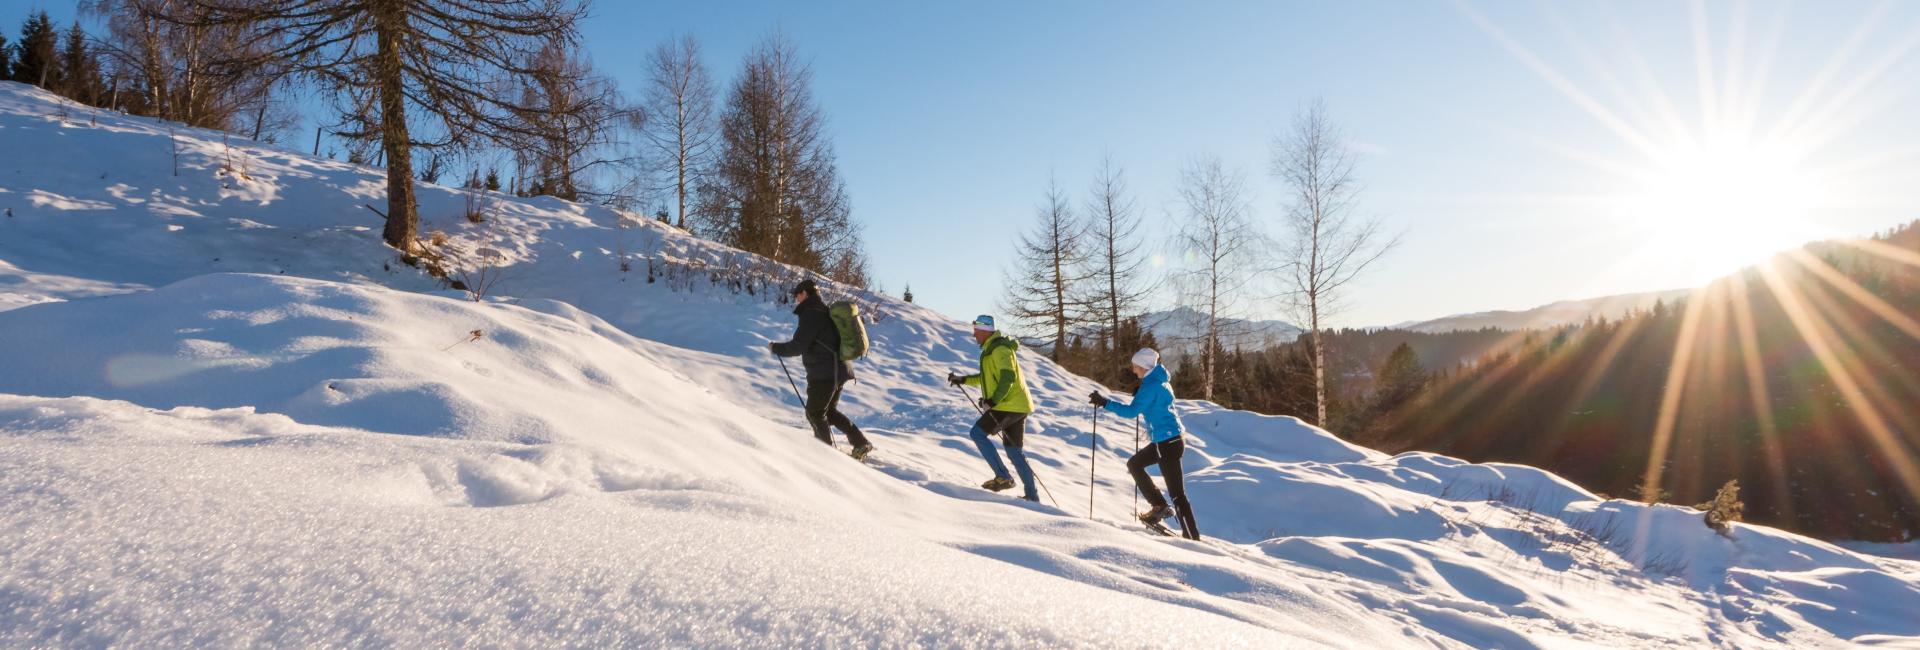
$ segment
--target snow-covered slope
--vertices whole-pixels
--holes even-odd
[[[1133,445],[1131,424],[1094,418],[1082,398],[1094,385],[1030,354],[1023,357],[1039,405],[1028,447],[1054,504],[1034,505],[977,489],[987,473],[963,434],[974,411],[938,377],[972,359],[964,327],[927,310],[869,295],[874,346],[846,403],[880,448],[868,465],[812,442],[766,341],[785,337],[793,318],[764,295],[786,272],[649,222],[622,229],[617,214],[555,201],[498,198],[487,223],[465,223],[459,192],[423,187],[423,214],[457,252],[491,248],[502,267],[492,300],[472,301],[395,262],[363,204],[379,197],[377,173],[252,145],[225,147],[217,135],[73,109],[64,121],[54,98],[0,83],[0,145],[62,155],[0,157],[0,303],[19,307],[0,313],[0,598],[0,646],[295,645],[1476,647],[1783,646],[1914,643],[1920,628],[1920,563],[1867,556],[1771,529],[1741,525],[1721,538],[1686,509],[1603,500],[1533,467],[1471,464],[1425,453],[1385,457],[1294,421],[1181,402],[1190,433],[1189,485],[1207,541],[1153,538],[1126,521],[1135,504],[1120,462]]]

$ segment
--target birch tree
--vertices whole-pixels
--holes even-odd
[[[1291,199],[1281,225],[1286,237],[1281,274],[1296,320],[1304,326],[1310,341],[1316,424],[1328,423],[1325,332],[1328,319],[1339,312],[1352,282],[1396,245],[1398,238],[1383,234],[1379,221],[1354,214],[1358,185],[1354,177],[1354,158],[1322,103],[1314,102],[1297,116],[1289,131],[1272,141],[1272,172],[1285,186]]]
[[[701,60],[699,44],[691,35],[685,35],[657,47],[648,58],[649,83],[645,101],[647,120],[644,137],[675,201],[674,217],[680,229],[688,229],[688,196],[696,188],[711,164],[715,140],[715,89],[708,70]]]
[[[1202,399],[1214,400],[1220,365],[1224,323],[1236,312],[1251,269],[1259,235],[1252,222],[1243,173],[1227,169],[1219,158],[1207,155],[1189,163],[1183,171],[1177,191],[1184,218],[1173,240],[1186,261],[1177,276],[1182,300],[1201,315]]]
[[[552,40],[527,63],[529,72],[519,80],[521,97],[513,112],[521,135],[514,138],[516,150],[536,176],[530,194],[555,196],[569,201],[587,200],[632,209],[639,199],[623,188],[595,182],[613,168],[631,167],[632,159],[623,156],[623,135],[640,122],[640,112],[628,105],[611,80],[596,73],[584,53],[572,44],[557,39]]]

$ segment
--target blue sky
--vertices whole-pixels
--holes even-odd
[[[695,35],[723,88],[746,51],[773,29],[784,31],[813,63],[816,98],[827,117],[878,280],[893,293],[910,283],[920,302],[957,317],[994,311],[1016,233],[1028,227],[1050,177],[1080,199],[1103,155],[1124,166],[1156,248],[1177,219],[1173,188],[1181,166],[1201,154],[1217,155],[1246,174],[1256,219],[1272,225],[1283,208],[1280,188],[1267,172],[1270,140],[1305,102],[1322,98],[1360,153],[1361,209],[1405,236],[1402,244],[1356,287],[1338,324],[1376,325],[1486,309],[1523,308],[1561,299],[1691,286],[1778,247],[1816,237],[1867,234],[1920,215],[1920,5],[1912,3],[1452,3],[1130,2],[830,3],[752,2],[644,3],[602,1],[582,30],[595,63],[637,93],[647,50],[678,32]],[[35,3],[0,0],[10,26]],[[47,5],[58,21],[71,18],[70,6]],[[1247,315],[1273,315],[1275,305],[1263,302]]]

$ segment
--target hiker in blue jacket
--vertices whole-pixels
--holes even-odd
[[[1132,371],[1143,380],[1129,404],[1111,400],[1096,391],[1089,396],[1092,404],[1123,417],[1144,416],[1153,443],[1141,449],[1128,460],[1127,468],[1152,509],[1137,516],[1144,524],[1157,527],[1162,520],[1177,515],[1185,538],[1198,540],[1199,530],[1183,487],[1181,461],[1184,449],[1183,426],[1171,409],[1175,398],[1170,383],[1170,373],[1159,361],[1159,355],[1154,349],[1144,348],[1131,357]],[[1172,501],[1171,509],[1146,472],[1146,467],[1157,464]]]

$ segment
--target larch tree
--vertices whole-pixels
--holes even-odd
[[[622,154],[624,134],[642,121],[639,110],[628,105],[611,80],[596,73],[584,53],[564,39],[551,40],[526,63],[528,72],[518,78],[520,100],[511,110],[518,125],[512,132],[513,147],[539,181],[532,194],[553,196],[571,201],[586,200],[632,209],[641,199],[627,188],[613,183],[598,183],[595,179],[614,168],[631,167],[632,160]]]
[[[1088,317],[1099,325],[1106,348],[1106,358],[1097,360],[1103,365],[1095,369],[1097,378],[1108,381],[1118,378],[1126,357],[1134,351],[1120,345],[1121,321],[1139,314],[1151,290],[1143,283],[1147,261],[1140,238],[1141,221],[1121,168],[1109,158],[1104,160],[1096,174],[1086,206],[1086,260],[1088,276],[1086,302]]]
[[[1015,253],[1017,264],[1009,273],[1005,283],[1004,311],[1018,321],[1051,334],[1052,348],[1049,357],[1057,362],[1062,360],[1068,347],[1069,332],[1087,320],[1084,282],[1088,279],[1083,223],[1075,217],[1069,200],[1056,184],[1050,183],[1043,203],[1038,206],[1033,230],[1018,236]]]
[[[700,181],[695,211],[699,230],[713,239],[774,260],[823,273],[837,281],[865,287],[868,280],[858,227],[851,216],[850,205],[820,109],[813,102],[810,88],[812,73],[790,41],[777,33],[762,41],[746,58],[720,117],[718,150],[711,173]]]
[[[1218,157],[1206,156],[1189,163],[1183,171],[1177,192],[1184,216],[1173,240],[1186,262],[1176,275],[1182,301],[1200,315],[1201,398],[1213,400],[1220,369],[1223,335],[1245,289],[1260,237],[1252,221],[1242,173],[1228,169]]]
[[[555,39],[571,43],[585,10],[581,3],[567,0],[132,0],[148,12],[177,25],[237,28],[239,35],[232,45],[237,53],[221,62],[226,66],[250,66],[269,61],[311,81],[321,90],[339,97],[363,89],[374,105],[387,181],[384,242],[410,256],[420,251],[412,156],[416,147],[437,148],[472,142],[476,137],[505,142],[512,136],[533,136],[514,116],[522,95],[511,91],[514,81],[533,75],[538,53]]]
[[[688,199],[711,166],[715,142],[715,88],[708,70],[701,60],[699,44],[691,35],[684,35],[655,48],[648,58],[649,83],[644,102],[647,120],[643,133],[657,167],[675,201],[675,218],[680,229],[688,229]]]
[[[1326,425],[1328,416],[1326,352],[1323,339],[1328,319],[1339,312],[1351,283],[1397,244],[1397,238],[1383,234],[1379,221],[1355,215],[1355,199],[1359,188],[1354,176],[1354,158],[1322,103],[1314,102],[1296,117],[1290,130],[1272,142],[1272,173],[1284,184],[1291,198],[1282,226],[1286,239],[1281,275],[1297,321],[1304,325],[1312,344],[1312,375],[1316,407],[1316,424]]]

